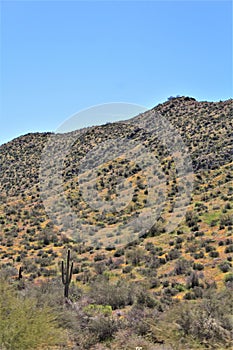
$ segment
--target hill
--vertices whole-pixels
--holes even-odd
[[[216,300],[220,300],[230,287],[232,280],[231,274],[233,245],[232,236],[233,191],[232,180],[232,100],[216,102],[199,102],[190,97],[176,97],[128,121],[122,121],[75,131],[66,135],[65,140],[68,150],[64,148],[63,136],[57,138],[51,133],[32,133],[20,137],[0,146],[0,257],[1,271],[6,271],[13,276],[17,276],[17,271],[21,266],[25,282],[40,286],[48,278],[52,281],[60,278],[61,260],[65,258],[67,249],[71,249],[71,258],[74,263],[73,278],[73,289],[78,288],[88,295],[88,305],[103,305],[112,307],[113,324],[93,331],[96,343],[111,339],[117,327],[118,335],[109,346],[113,349],[123,343],[122,339],[128,336],[119,333],[121,328],[115,325],[115,313],[119,312],[135,342],[131,342],[127,350],[139,346],[148,349],[161,341],[171,347],[175,344],[180,349],[203,349],[211,344],[214,348],[223,349],[230,345],[228,325],[220,320],[221,316],[212,316],[226,336],[220,336],[221,331],[212,327],[213,335],[207,332],[202,334],[193,326],[187,330],[178,315],[179,304],[196,305],[196,310],[208,300],[208,292],[214,290]],[[143,167],[137,164],[137,155],[131,157],[113,152],[113,159],[105,158],[105,152],[111,139],[116,146],[116,139],[124,140],[123,147],[131,143],[141,147],[158,162],[155,174],[161,181],[156,182],[157,203],[162,196],[164,184],[166,195],[156,221],[139,235],[143,221],[139,213],[147,213],[150,188]],[[119,210],[98,210],[90,205],[78,177],[82,160],[102,145],[100,162],[95,155],[88,161],[96,170],[96,178],[90,180],[90,186],[94,185],[91,195],[97,191],[106,208],[117,202],[120,195]],[[181,188],[186,186],[184,177],[176,173],[176,161],[171,150],[177,143],[169,138],[169,129],[173,136],[180,135],[190,157],[194,179],[193,189],[190,182],[186,183],[188,189],[190,183],[190,198],[186,198]],[[157,330],[153,318],[156,312],[162,330],[167,317],[175,317],[179,325],[178,329],[171,327],[171,332],[164,336],[163,331]],[[182,219],[170,231],[167,224],[175,211],[177,197],[182,203],[176,217]],[[56,173],[60,155],[64,161],[61,172],[62,184],[57,183]],[[160,137],[164,119],[168,145],[164,144],[164,139]],[[94,344],[81,345],[81,340],[71,339],[80,348],[90,348]],[[126,223],[134,217],[133,236]],[[41,165],[48,149],[53,156]],[[53,207],[51,216],[46,208],[47,199]],[[110,335],[99,336],[106,331],[106,327],[111,327]],[[126,206],[128,191],[130,187],[132,195]],[[179,343],[183,336],[187,336],[187,343]],[[57,192],[62,193],[61,201],[57,200]],[[157,127],[152,129],[148,123],[152,121]],[[72,219],[67,207],[72,208]],[[71,299],[76,302],[75,291]],[[125,243],[125,236],[132,237]],[[133,318],[134,308],[138,317]],[[77,234],[78,228],[84,235]],[[101,317],[107,321],[101,310]],[[87,170],[85,177],[91,176]]]

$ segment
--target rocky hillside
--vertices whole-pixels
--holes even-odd
[[[133,119],[134,121],[133,125],[124,123],[117,123],[109,124],[99,127],[94,127],[87,129],[85,135],[76,139],[76,132],[72,133],[76,142],[73,148],[79,160],[95,145],[109,139],[117,137],[126,137],[130,136],[142,141],[145,139],[146,129],[138,130],[137,123],[143,118],[145,119],[152,111],[161,115],[170,121],[181,135],[183,140],[188,147],[192,158],[194,170],[205,169],[214,169],[231,161],[232,132],[232,100],[220,102],[198,102],[194,98],[184,97],[178,97],[159,105],[144,114]],[[41,152],[50,133],[32,133],[17,138],[6,144],[0,146],[0,186],[2,194],[11,195],[17,195],[24,189],[29,189],[38,183],[38,171],[40,164]],[[152,134],[146,140],[152,149],[155,142]],[[78,165],[77,161],[74,165]]]
[[[44,153],[49,142],[52,150],[53,134],[47,133],[27,134],[0,146],[0,269],[11,269],[11,274],[17,276],[17,271],[21,266],[25,280],[38,283],[46,278],[57,278],[60,274],[60,262],[69,247],[74,264],[73,281],[75,286],[93,288],[98,292],[90,295],[92,303],[111,306],[113,310],[122,309],[123,318],[129,316],[132,302],[125,296],[134,285],[142,285],[144,292],[140,289],[141,304],[148,308],[156,308],[158,313],[163,312],[168,306],[181,300],[200,301],[209,288],[216,288],[221,291],[232,283],[231,271],[233,246],[232,235],[233,194],[232,175],[232,100],[216,102],[199,102],[189,97],[177,97],[170,100],[130,120],[93,127],[69,133],[66,140],[71,146],[64,158],[61,172],[62,184],[53,183],[59,154],[66,153],[62,141],[55,144],[56,152],[47,165],[41,168]],[[150,189],[144,172],[134,159],[123,155],[117,155],[114,159],[103,161],[96,172],[95,188],[106,206],[117,201],[119,197],[127,198],[128,185],[132,189],[130,201],[119,210],[94,210],[83,197],[78,177],[80,165],[84,157],[97,147],[117,138],[143,146],[158,161],[159,167],[154,174],[164,181],[157,185],[158,201],[162,196],[162,185],[166,186],[166,198],[155,223],[141,235],[136,235],[126,244],[124,238],[129,229],[126,224],[129,219],[135,218],[134,234],[143,222],[139,213],[146,213],[150,199]],[[168,220],[175,211],[175,203],[184,182],[176,173],[176,161],[171,151],[172,143],[167,148],[160,136],[161,123],[157,120],[167,120],[181,136],[190,156],[194,177],[194,183],[189,200],[184,197],[178,213],[182,219],[171,231],[167,229]],[[129,285],[121,286],[125,291],[122,302],[106,301],[100,296],[105,294],[98,282],[102,278],[102,285],[121,282]],[[48,197],[54,207],[55,220],[45,211],[45,203]],[[64,199],[75,216],[75,223],[71,222]],[[72,225],[84,232],[83,236],[75,236]],[[47,187],[40,186],[42,174],[46,174]],[[62,189],[63,196],[60,202],[55,197],[57,191]],[[154,122],[157,127],[152,130],[147,121]],[[136,334],[149,335],[140,328]],[[149,330],[161,339],[163,334]],[[199,348],[196,342],[195,349],[204,349],[204,342]],[[224,340],[220,339],[218,344],[224,344]],[[189,329],[190,337],[195,337]],[[207,339],[203,334],[202,341]],[[186,213],[182,216],[185,207]]]

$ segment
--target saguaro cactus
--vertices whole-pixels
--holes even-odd
[[[21,266],[20,265],[18,272],[18,280],[20,280],[24,277],[22,275],[22,271],[23,271]]]
[[[72,262],[70,267],[70,251],[68,248],[67,256],[66,267],[63,260],[62,263],[62,282],[64,285],[64,297],[67,298],[68,298],[69,294],[69,286],[72,278],[73,266],[73,262]]]

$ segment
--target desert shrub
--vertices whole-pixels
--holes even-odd
[[[111,316],[112,314],[112,310],[111,306],[107,305],[104,305],[90,304],[85,307],[84,308],[83,310],[88,316],[93,317],[98,315],[107,316]]]
[[[176,296],[174,295],[178,294],[178,290],[176,288],[172,288],[168,287],[169,288],[165,288],[163,291],[163,295],[164,294],[171,296]]]
[[[194,263],[193,266],[194,271],[195,270],[199,270],[200,271],[204,269],[204,265],[200,263]]]
[[[155,248],[154,244],[151,242],[147,242],[145,245],[145,250],[152,252],[155,252],[156,251]]]
[[[195,233],[195,237],[199,237],[204,236],[204,232],[202,231],[196,231]]]
[[[231,268],[231,266],[230,262],[226,261],[225,261],[220,264],[219,265],[220,270],[224,273],[228,272]]]
[[[132,271],[133,267],[130,265],[126,265],[128,266],[123,267],[122,272],[125,273],[130,273]]]
[[[90,288],[90,295],[97,304],[110,305],[114,309],[121,308],[125,306],[133,303],[133,299],[134,295],[132,286],[125,281],[124,280],[120,280],[115,283],[110,283],[108,279],[105,277],[98,276],[100,277],[91,283]]]
[[[114,341],[111,344],[111,350],[126,350],[140,348],[148,350],[172,350],[172,348],[171,347],[161,348],[158,344],[158,346],[148,340],[147,340],[141,336],[136,334],[135,333],[132,329],[123,329],[125,330],[120,330],[116,333],[114,337]],[[94,350],[106,350],[109,348],[97,348]]]
[[[226,245],[232,244],[233,242],[231,238],[227,238],[225,242]]]
[[[96,254],[94,258],[95,263],[97,261],[101,261],[105,259],[106,259],[106,255],[104,254]]]
[[[177,243],[179,244],[183,242],[184,241],[182,237],[177,237],[176,240]]]
[[[168,280],[164,280],[162,283],[162,284],[164,288],[168,287],[170,283],[169,282]]]
[[[124,255],[124,249],[122,248],[117,249],[114,253],[114,257],[119,257],[123,255]]]
[[[95,272],[100,275],[104,274],[103,273],[106,269],[106,264],[102,261],[98,261],[100,262],[96,262],[94,265]]]
[[[8,350],[37,349],[45,345],[49,348],[51,346],[62,344],[62,331],[58,325],[58,316],[54,310],[46,305],[38,308],[36,299],[27,297],[27,298],[20,295],[10,286],[6,280],[1,279],[0,284],[0,327],[1,331],[0,334],[0,348]]]
[[[225,276],[224,281],[225,279],[225,283],[229,282],[233,282],[233,273],[229,273]]]
[[[224,252],[227,253],[232,253],[233,251],[233,244],[230,244],[230,245],[226,247]]]
[[[176,283],[174,283],[173,288],[177,289],[178,293],[179,292],[185,291],[186,287],[182,284]]]
[[[144,288],[143,287],[139,287],[136,292],[136,305],[144,305],[146,307],[150,308],[154,308],[158,303],[156,299],[152,297],[148,291]]]
[[[154,288],[158,288],[160,285],[160,280],[157,278],[152,278],[150,281],[150,288],[153,289]]]
[[[173,309],[173,318],[175,314],[176,321],[179,326],[182,333],[186,336],[190,336],[199,341],[208,343],[208,345],[225,344],[231,340],[231,330],[232,326],[230,321],[231,305],[232,300],[230,291],[226,291],[219,293],[216,292],[211,289],[205,294],[203,299],[198,303],[195,302],[183,303]]]
[[[215,258],[219,257],[219,252],[217,251],[211,251],[209,254],[210,257]]]
[[[193,254],[193,257],[196,259],[200,259],[204,257],[204,253],[202,250],[198,252]]]
[[[205,247],[205,251],[207,252],[211,252],[211,251],[215,250],[215,247],[212,246],[207,244]]]
[[[193,293],[195,292],[189,292],[185,293],[185,294],[183,298],[187,300],[195,300],[196,298],[195,294]]]
[[[198,275],[196,271],[193,271],[187,279],[186,286],[188,288],[193,288],[199,286],[199,279]]]
[[[161,221],[157,221],[151,228],[149,231],[149,232],[148,236],[153,237],[158,236],[165,232],[165,228],[164,228],[162,223]]]
[[[191,231],[197,233],[195,232],[199,232],[199,225],[196,224],[191,227]]]
[[[190,261],[187,260],[182,258],[177,261],[176,261],[174,269],[174,274],[179,275],[187,273],[190,269]]]
[[[142,248],[138,247],[127,251],[126,254],[126,259],[131,262],[132,265],[135,266],[139,265],[140,263],[144,258],[145,251]]]
[[[106,252],[107,251],[111,251],[116,249],[117,248],[113,245],[109,245],[105,247]]]
[[[171,249],[166,256],[167,260],[174,260],[180,257],[181,254],[179,250],[177,249]]]
[[[18,270],[10,265],[11,264],[6,264],[4,268],[3,269],[3,265],[1,265],[0,276],[0,282],[3,279],[4,280],[9,278],[13,276],[16,276],[18,274]]]
[[[166,262],[167,262],[165,258],[159,258],[159,264],[166,264]]]
[[[192,211],[187,211],[185,215],[186,224],[190,227],[192,227],[196,225],[198,221],[198,217],[196,213]]]
[[[232,209],[231,208],[231,203],[229,202],[227,202],[224,207],[226,210]]]
[[[202,288],[199,286],[197,286],[193,288],[193,291],[196,298],[202,298],[203,297],[203,293],[204,293]]]
[[[149,314],[150,316],[150,311],[149,311],[145,308],[143,308],[139,305],[134,305],[131,310],[128,312],[126,317],[127,323],[131,330],[138,335],[143,336],[144,336],[149,332],[150,328],[150,327],[147,322],[144,321],[148,318]]]
[[[64,287],[61,281],[61,278],[56,278],[58,277],[53,278],[49,277],[51,278],[44,279],[40,284],[36,285],[29,285],[26,289],[26,295],[30,298],[36,299],[38,307],[42,307],[43,305],[47,305],[52,308],[57,310],[59,313],[63,309],[63,305],[64,301],[63,294]],[[70,283],[69,296],[70,300],[74,301],[74,302],[80,299],[82,295],[82,290],[75,285],[76,284]]]
[[[117,328],[117,323],[114,319],[114,318],[107,316],[101,315],[95,317],[91,319],[88,325],[88,328],[89,332],[96,336],[97,340],[101,342],[104,341],[108,340],[112,338],[114,333],[117,331],[118,327]]]
[[[231,225],[233,225],[233,219],[231,215],[229,214],[223,214],[220,218],[220,226],[223,227]]]

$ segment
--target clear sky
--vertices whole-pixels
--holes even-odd
[[[81,110],[97,104],[112,102],[120,102],[135,103],[150,108],[161,102],[166,101],[170,95],[188,95],[200,100],[218,101],[232,98],[232,6],[230,1],[115,1],[1,1],[1,87],[0,144],[25,133],[37,131],[53,131],[67,118]]]

